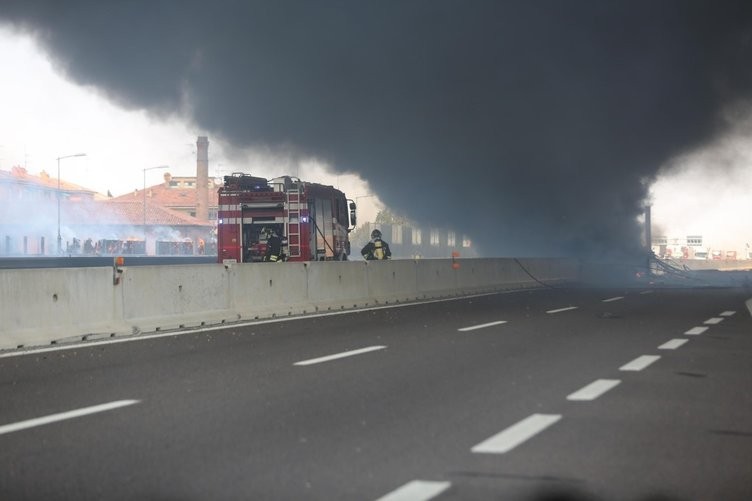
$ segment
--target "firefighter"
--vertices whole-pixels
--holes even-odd
[[[366,260],[385,260],[391,258],[391,252],[388,243],[382,240],[382,235],[379,229],[374,229],[371,234],[371,241],[365,245],[361,251],[361,253]]]
[[[264,257],[264,261],[269,262],[280,262],[282,257],[281,254],[282,241],[275,229],[272,229],[267,232],[267,241],[266,252]]]

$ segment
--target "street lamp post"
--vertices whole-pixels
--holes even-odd
[[[364,195],[356,196],[354,197],[357,205],[358,202],[357,201],[362,198],[376,197],[375,196],[374,194],[367,194],[369,195]]]
[[[151,170],[162,169],[166,169],[170,167],[166,165],[159,165],[161,166],[149,167],[143,169],[143,221],[144,243],[144,252],[146,255],[146,231],[147,233],[146,226],[146,172]]]
[[[86,156],[86,153],[81,153],[59,157],[57,159],[57,227],[57,248],[58,254],[62,254],[62,239],[61,234],[60,203],[61,182],[60,177],[60,161],[67,158],[78,157]]]

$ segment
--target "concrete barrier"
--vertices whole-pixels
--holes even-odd
[[[142,266],[126,268],[122,277],[123,311],[124,321],[131,326],[134,333],[173,329],[218,323],[238,319],[230,307],[229,278],[222,265],[178,265],[176,266]]]
[[[332,262],[310,262],[307,266],[307,287],[309,300],[319,310],[326,311],[367,306],[369,302],[368,287],[365,261],[359,262]]]
[[[113,271],[111,267],[86,268],[0,270],[0,350],[91,337],[142,333],[353,308],[524,287],[539,287],[544,284],[578,280],[579,266],[576,260],[558,259],[420,259],[377,262],[320,262],[265,264],[146,266],[126,268],[118,285],[113,283]]]
[[[232,308],[238,319],[252,319],[281,316],[288,316],[309,313],[315,309],[308,299],[307,286],[307,263],[294,263],[258,264],[249,263],[231,265],[226,271],[230,278],[230,294]]]
[[[368,287],[368,295],[375,304],[387,304],[413,301],[419,298],[417,271],[414,261],[404,260],[396,260],[394,261],[372,261],[366,263],[366,279]]]
[[[129,326],[124,322],[120,291],[113,286],[112,268],[64,268],[60,269],[29,269],[3,270],[0,274],[0,349],[4,349],[43,344],[74,337],[79,340],[86,336],[106,336],[131,332]]]
[[[502,276],[506,270],[500,266],[504,263],[500,260],[490,259],[474,259],[460,262],[457,270],[458,290],[465,292],[483,292],[498,289],[503,283],[506,287],[507,280]]]
[[[417,286],[419,298],[444,297],[452,296],[458,294],[457,281],[457,270],[453,269],[451,260],[447,259],[419,259],[414,261],[416,267],[417,279]]]

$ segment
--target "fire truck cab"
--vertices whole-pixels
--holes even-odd
[[[235,173],[224,177],[224,184],[218,191],[219,203],[217,235],[218,241],[218,261],[222,263],[235,262],[260,262],[265,260],[268,239],[274,231],[282,240],[282,260],[297,261],[330,260],[346,260],[350,252],[349,233],[356,225],[356,206],[354,202],[346,198],[344,193],[331,186],[304,182],[295,177],[284,176],[268,180],[242,173]]]

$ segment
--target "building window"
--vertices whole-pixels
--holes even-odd
[[[418,246],[422,244],[422,232],[421,230],[417,228],[413,228],[412,231],[412,243],[413,245]]]
[[[439,246],[440,244],[440,239],[439,230],[435,229],[431,229],[430,232],[430,244],[433,246]]]
[[[454,231],[449,231],[447,237],[447,246],[450,247],[454,247],[456,244],[456,236]]]
[[[462,247],[467,248],[471,247],[471,241],[468,236],[463,235],[462,246]]]
[[[216,220],[217,218],[217,210],[215,209],[211,209],[210,208],[208,218],[209,216],[209,220]]]
[[[402,226],[400,225],[393,225],[392,228],[392,243],[395,244],[402,244]]]

